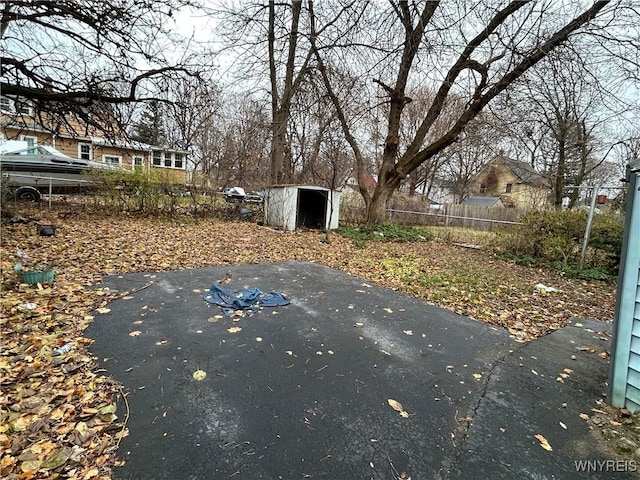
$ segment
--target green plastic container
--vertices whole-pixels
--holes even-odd
[[[54,268],[50,268],[42,271],[21,271],[17,272],[20,282],[34,285],[40,283],[54,283],[55,273]]]

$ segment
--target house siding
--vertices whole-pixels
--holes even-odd
[[[516,208],[525,210],[537,208],[542,208],[547,207],[550,190],[548,187],[542,187],[536,184],[523,183],[505,162],[501,157],[497,157],[483,167],[473,180],[470,186],[470,196],[500,196],[506,204]],[[508,191],[508,185],[511,185],[511,191]]]
[[[143,157],[143,171],[148,172],[156,172],[162,181],[186,184],[187,176],[186,168],[187,152],[183,152],[183,168],[152,166],[149,151],[145,148],[136,148],[132,146],[122,147],[110,145],[102,138],[76,134],[84,129],[76,122],[69,122],[76,131],[71,133],[68,129],[57,135],[40,131],[41,129],[32,122],[28,122],[22,125],[17,125],[6,115],[0,115],[0,122],[2,122],[2,134],[5,140],[21,140],[23,136],[36,137],[38,145],[45,145],[53,147],[65,155],[75,158],[79,157],[78,148],[80,143],[91,145],[92,151],[92,160],[102,162],[105,155],[121,157],[121,165],[126,169],[133,169],[133,157]],[[173,152],[175,150],[165,150]]]
[[[632,411],[640,410],[640,194],[638,190],[640,186],[639,173],[634,171],[631,175],[625,221],[625,230],[622,250],[614,326],[614,336],[612,344],[612,356],[609,380],[609,399],[612,405],[618,407],[625,407]]]

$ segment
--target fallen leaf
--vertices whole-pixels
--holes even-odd
[[[129,333],[129,336],[135,337],[140,335],[141,333],[141,331],[137,330],[135,331],[133,331]]]
[[[108,313],[112,310],[111,309],[104,307],[100,307],[102,308],[97,308],[96,311],[97,313],[104,314]]]
[[[403,334],[404,332],[405,334],[410,336],[414,334],[413,333],[412,330],[403,330]]]
[[[560,426],[564,429],[565,429],[566,431],[567,427],[563,422],[559,422]]]
[[[82,478],[84,479],[82,480],[88,480],[92,478],[96,477],[99,475],[99,471],[96,467],[89,469]]]
[[[35,459],[31,460],[27,460],[21,463],[21,470],[24,472],[37,471],[40,467],[42,463],[40,460]]]
[[[263,341],[262,337],[257,337],[254,339],[258,342],[262,342]]]
[[[393,310],[389,308],[384,308],[383,310],[388,313],[393,313]]]
[[[201,370],[196,370],[192,375],[195,380],[200,381],[204,380],[204,377],[205,379],[207,375],[205,371]]]
[[[584,351],[591,353],[595,353],[597,350],[595,347],[591,346],[582,346],[577,348],[579,349],[577,350]]]
[[[474,373],[473,376],[475,380],[480,381],[482,378],[482,374],[478,373]]]
[[[393,399],[387,399],[388,403],[392,408],[398,412],[400,412],[404,411],[403,406],[397,401]]]
[[[544,436],[540,434],[537,434],[533,436],[540,442],[540,446],[546,450],[548,451],[552,451],[553,449]]]
[[[228,332],[231,333],[236,333],[242,330],[242,328],[240,327],[235,326],[227,329]]]
[[[579,416],[581,419],[585,420],[589,420],[590,416],[584,413],[580,413]]]

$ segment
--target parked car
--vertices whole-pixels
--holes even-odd
[[[264,197],[263,193],[251,192],[247,194],[243,187],[225,187],[222,192],[224,197],[227,202],[243,203],[262,203]]]

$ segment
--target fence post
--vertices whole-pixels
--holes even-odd
[[[579,269],[582,270],[585,264],[588,246],[592,224],[593,219],[595,211],[596,202],[598,190],[599,187],[595,187],[593,191],[592,196],[591,203],[586,226],[581,255],[581,261],[580,259]]]

